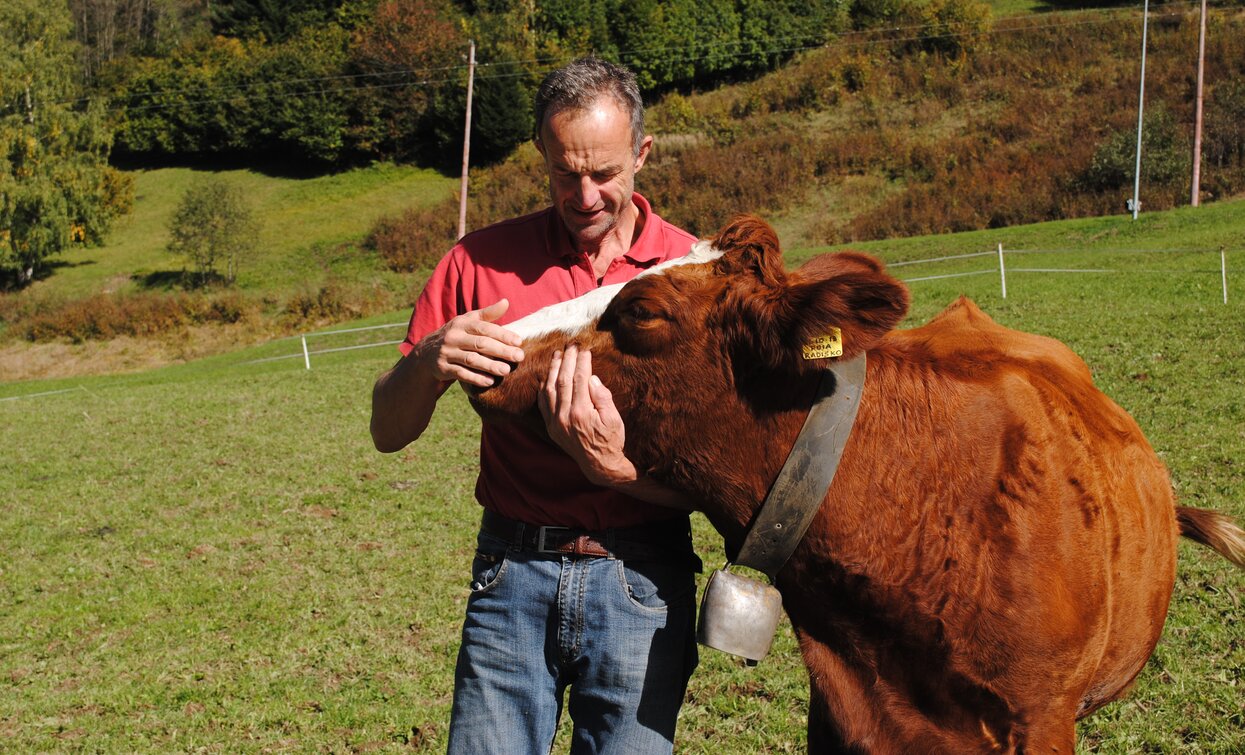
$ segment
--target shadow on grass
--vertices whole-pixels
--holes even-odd
[[[17,268],[0,268],[0,292],[14,292],[22,290],[32,283],[50,278],[58,271],[62,269],[87,266],[97,264],[96,260],[91,259],[73,262],[58,260],[45,261],[35,268],[30,279],[24,281]]]
[[[336,164],[293,158],[277,154],[236,152],[226,153],[171,155],[155,153],[134,153],[114,152],[110,158],[110,164],[121,170],[148,170],[166,168],[186,168],[211,171],[250,170],[271,178],[309,179],[344,172],[358,166],[352,162]]]
[[[130,278],[145,290],[153,291],[157,290],[166,292],[175,290],[192,291],[204,291],[215,288],[225,288],[228,284],[226,277],[216,272],[204,273],[194,273],[184,270],[162,270],[143,274],[135,274]]]

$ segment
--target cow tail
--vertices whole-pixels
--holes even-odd
[[[1181,535],[1212,549],[1241,568],[1245,568],[1245,532],[1228,517],[1212,510],[1178,506],[1175,511]]]

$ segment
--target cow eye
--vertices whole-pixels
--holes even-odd
[[[672,342],[674,318],[666,302],[647,296],[625,296],[615,300],[602,316],[598,326],[602,330],[613,334],[617,345],[621,352],[634,355],[651,354],[659,352]]]
[[[643,301],[633,301],[628,306],[624,312],[624,316],[630,319],[640,322],[655,320],[660,318],[660,315],[654,311]]]

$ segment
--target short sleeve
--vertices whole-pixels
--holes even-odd
[[[405,357],[423,337],[441,327],[454,317],[465,312],[464,302],[471,299],[463,291],[462,265],[460,260],[461,248],[457,246],[441,259],[427,282],[416,303],[410,321],[406,337],[398,348]]]

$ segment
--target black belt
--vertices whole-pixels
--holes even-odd
[[[612,558],[622,560],[670,560],[695,558],[691,543],[690,522],[686,516],[680,516],[668,521],[633,527],[592,530],[555,526],[537,526],[511,519],[486,509],[482,516],[481,532],[504,541],[514,548],[540,553]]]

